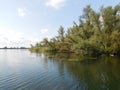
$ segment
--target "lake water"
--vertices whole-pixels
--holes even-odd
[[[79,61],[80,58],[76,58],[79,60],[73,60],[74,58],[71,59],[70,54],[69,56],[64,54],[63,55],[63,56],[61,54],[61,58],[56,58],[44,55],[45,54],[38,54],[32,53],[27,50],[0,50],[0,90],[120,90],[120,60],[119,58],[111,57],[105,57],[91,60],[87,59],[85,60]],[[62,57],[64,56],[66,56],[66,57]]]

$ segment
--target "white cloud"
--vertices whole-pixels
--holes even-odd
[[[45,34],[48,33],[48,29],[41,29],[40,32],[41,34]]]
[[[66,0],[47,0],[46,5],[47,6],[54,7],[52,8],[58,9],[64,6],[65,6],[66,2]]]
[[[38,42],[39,42],[44,38],[48,38],[49,40],[52,36],[52,34],[49,34],[52,32],[48,32],[50,31],[46,28],[45,28],[38,30],[38,32],[32,34],[32,35],[27,33],[23,33],[23,31],[19,31],[9,28],[2,26],[0,26],[0,47],[6,47],[4,46],[11,47],[22,47],[20,46],[30,47],[31,44],[34,45]]]
[[[26,16],[28,12],[29,11],[25,8],[18,8],[17,11],[19,16],[22,17]]]
[[[24,34],[24,33],[13,30],[11,30],[7,28],[3,27],[0,27],[0,47],[5,47],[3,46],[12,47],[19,47],[23,46],[28,47],[31,45],[29,44],[34,44],[40,40],[34,37],[29,37]]]

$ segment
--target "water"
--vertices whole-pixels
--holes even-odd
[[[63,56],[61,56],[62,59],[53,57],[47,56],[43,54],[39,54],[31,53],[27,50],[0,50],[0,90],[120,90],[120,62],[119,58],[107,57],[102,58],[98,59],[89,60],[75,61],[73,60],[75,57],[73,58],[68,56],[68,55],[63,54]],[[71,59],[71,58],[72,58],[72,62]],[[79,59],[81,58],[76,58]]]

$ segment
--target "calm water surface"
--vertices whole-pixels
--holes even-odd
[[[63,56],[66,56],[65,60],[61,60],[64,58],[61,55],[62,59],[57,60],[57,58],[51,58],[43,54],[39,54],[31,53],[27,50],[0,50],[0,90],[120,90],[120,59],[118,58],[108,57],[100,58],[96,60],[91,60],[75,61],[71,61],[68,59],[72,58],[66,55]]]

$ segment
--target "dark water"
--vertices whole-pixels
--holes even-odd
[[[0,90],[120,90],[120,60],[119,58],[107,57],[96,59],[91,60],[91,59],[79,61],[73,60],[73,59],[77,57],[72,58],[67,55],[63,54],[63,56],[61,56],[62,59],[57,60],[57,58],[48,57],[43,54],[39,54],[31,53],[27,50],[0,50]],[[77,58],[77,59],[81,59],[79,58]]]

